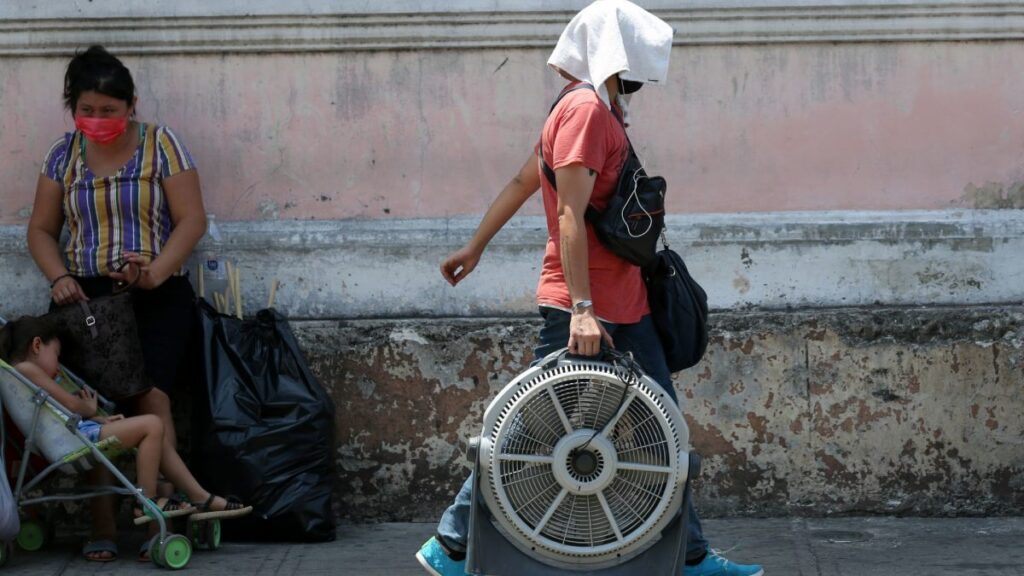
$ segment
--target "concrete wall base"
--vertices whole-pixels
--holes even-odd
[[[1024,513],[1024,346],[1024,308],[1017,306],[873,308],[717,313],[712,315],[713,339],[703,363],[675,377],[695,448],[706,459],[695,497],[703,515],[830,515],[834,514],[1009,515]],[[438,517],[467,473],[466,442],[479,428],[488,401],[529,362],[539,323],[532,319],[479,319],[304,321],[293,324],[314,369],[336,402],[338,417],[338,514],[350,520],[432,520]]]

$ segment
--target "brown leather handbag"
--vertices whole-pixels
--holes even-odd
[[[115,288],[112,294],[62,306],[45,315],[58,328],[61,341],[61,363],[106,397],[116,402],[145,393],[154,385],[145,373],[143,354],[136,321],[132,290],[139,279],[137,275],[132,282]]]

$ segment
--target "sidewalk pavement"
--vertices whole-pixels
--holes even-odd
[[[705,532],[714,545],[736,561],[762,563],[770,576],[870,576],[939,575],[974,576],[1007,575],[1024,576],[1024,518],[933,519],[847,518],[839,519],[734,519],[705,521]],[[240,576],[325,575],[420,576],[424,574],[412,556],[434,529],[434,524],[390,524],[341,526],[336,542],[321,544],[255,544],[227,543],[217,552],[197,552],[182,573],[197,576],[236,574]],[[120,560],[107,564],[87,562],[78,556],[78,545],[72,540],[58,541],[41,553],[18,553],[0,573],[23,576],[136,575],[165,573],[154,565],[135,562],[134,555],[142,538],[124,536]]]

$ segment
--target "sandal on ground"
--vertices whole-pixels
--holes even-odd
[[[82,556],[88,561],[103,563],[111,562],[117,559],[118,551],[117,545],[114,541],[107,539],[101,539],[85,542],[82,548]],[[110,553],[109,557],[94,556],[103,552]]]
[[[168,519],[191,514],[196,510],[191,504],[184,503],[180,500],[172,496],[173,497],[167,498],[150,499],[160,510],[163,518]],[[134,525],[142,525],[154,520],[153,512],[147,507],[144,509],[137,506],[134,510]]]
[[[253,507],[245,505],[235,496],[230,496],[222,497],[226,503],[224,509],[220,510],[216,510],[212,508],[213,502],[218,497],[212,493],[207,500],[196,508],[196,512],[192,516],[192,521],[199,521],[216,518],[223,519],[235,518],[247,515],[252,512]]]

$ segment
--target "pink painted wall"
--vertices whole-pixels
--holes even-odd
[[[634,100],[635,121],[632,134],[652,170],[668,177],[673,211],[718,212],[851,209],[862,210],[986,207],[997,199],[1021,194],[1024,181],[1024,59],[1021,43],[867,44],[676,48],[668,87],[641,90]],[[457,51],[147,57],[125,58],[140,87],[140,117],[171,125],[184,138],[199,163],[208,207],[225,220],[429,217],[480,213],[528,154],[560,81],[544,67],[547,50]],[[2,58],[0,72],[0,223],[26,222],[40,162],[50,142],[72,124],[59,103],[64,61],[46,58]],[[533,201],[527,210],[539,214],[540,204]]]

